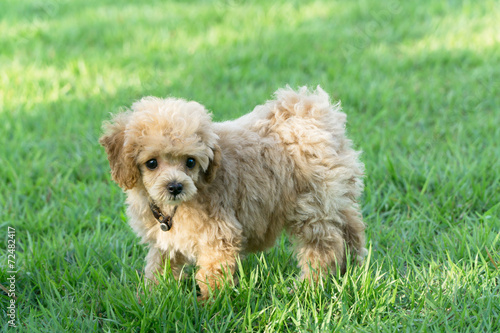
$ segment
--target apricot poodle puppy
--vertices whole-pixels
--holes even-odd
[[[295,244],[303,279],[319,283],[325,272],[345,269],[347,251],[360,262],[366,254],[364,232],[365,228],[357,201],[363,189],[362,179],[364,166],[345,133],[346,115],[340,111],[340,104],[331,104],[329,97],[319,86],[314,92],[303,87],[295,91],[288,87],[275,92],[275,99],[257,107],[250,113],[235,120],[218,123],[211,121],[211,116],[201,104],[180,99],[147,97],[133,104],[131,110],[118,114],[104,126],[104,133],[100,140],[107,153],[113,180],[126,192],[129,222],[134,231],[149,247],[145,270],[146,277],[155,281],[155,275],[162,272],[167,260],[175,277],[179,278],[184,264],[193,263],[199,267],[196,275],[202,298],[207,298],[210,292],[235,272],[237,255],[268,249],[273,246],[277,237],[284,230],[290,235]]]

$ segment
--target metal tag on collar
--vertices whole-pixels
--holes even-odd
[[[171,218],[172,217],[168,216],[162,221],[158,221],[160,222],[160,226],[161,230],[165,232],[170,230],[171,228]]]

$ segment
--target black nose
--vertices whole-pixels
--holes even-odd
[[[180,183],[172,182],[167,185],[167,188],[170,193],[175,196],[181,193],[183,189],[183,185]]]

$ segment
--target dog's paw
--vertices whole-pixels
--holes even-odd
[[[361,266],[364,262],[365,257],[368,255],[368,250],[366,248],[362,248],[358,253],[356,257],[357,264]]]

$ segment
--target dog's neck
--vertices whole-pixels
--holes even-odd
[[[174,206],[172,211],[171,214],[166,214],[155,202],[152,198],[148,191],[144,188],[145,193],[146,191],[147,198],[151,212],[154,217],[160,224],[160,226],[161,230],[166,232],[170,230],[172,228],[173,224],[173,219],[176,212],[178,205]]]
[[[160,227],[162,231],[168,231],[172,228],[173,222],[173,218],[177,209],[177,206],[174,206],[173,210],[171,215],[167,215],[163,213],[159,207],[152,201],[150,199],[149,204],[152,213],[156,220],[160,223]]]

